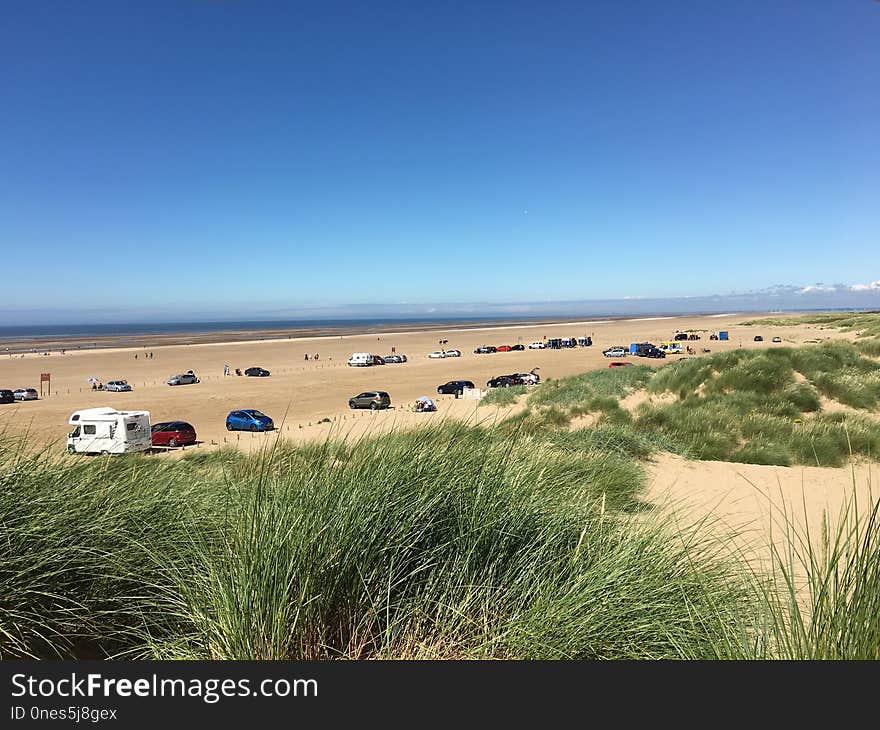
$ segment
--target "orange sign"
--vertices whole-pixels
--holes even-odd
[[[40,378],[40,382],[49,382],[50,380],[50,373],[41,373]]]

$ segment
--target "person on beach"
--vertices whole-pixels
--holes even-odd
[[[309,356],[307,352],[304,356],[304,360],[307,361],[309,361]]]

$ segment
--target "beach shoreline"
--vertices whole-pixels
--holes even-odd
[[[313,326],[292,328],[231,329],[210,331],[162,332],[135,334],[125,333],[93,336],[73,335],[17,337],[0,337],[0,354],[20,354],[65,353],[116,350],[136,350],[185,345],[218,345],[242,343],[251,344],[266,341],[318,341],[343,337],[370,335],[381,337],[407,333],[491,331],[499,331],[536,326],[581,326],[615,322],[633,322],[669,319],[680,317],[716,317],[720,315],[685,314],[665,314],[637,317],[622,315],[610,315],[580,320],[569,317],[529,319],[523,318],[473,320],[467,319],[408,321],[397,324],[386,322],[358,325]],[[737,316],[737,313],[727,313],[720,316]]]

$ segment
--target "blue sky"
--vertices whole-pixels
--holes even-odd
[[[0,35],[0,238],[8,275],[0,289],[0,319],[23,321],[35,310],[101,318],[101,312],[129,307],[148,317],[177,310],[231,316],[352,305],[539,302],[640,297],[699,296],[821,282],[863,285],[880,279],[880,92],[880,3],[863,0],[742,0],[736,3],[620,1],[556,3],[377,2],[304,4],[266,0],[154,0],[138,3],[29,0],[5,5]]]

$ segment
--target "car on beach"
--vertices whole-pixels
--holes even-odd
[[[200,380],[191,370],[184,373],[172,376],[165,382],[171,386],[200,383]]]
[[[392,354],[382,358],[385,364],[396,364],[403,363],[407,362],[407,356],[403,354]]]
[[[511,351],[511,346],[509,345],[502,345],[497,347],[497,352],[507,352]]]
[[[349,399],[349,407],[352,409],[363,409],[368,408],[372,410],[386,409],[391,407],[391,399],[389,394],[384,391],[366,391],[355,396]]]
[[[124,392],[132,390],[132,386],[125,380],[114,380],[108,382],[105,386],[104,390],[109,391]]]
[[[33,388],[20,388],[13,391],[14,400],[18,401],[33,400],[40,399],[37,390]]]
[[[491,388],[504,387],[509,387],[523,384],[518,375],[501,375],[487,381],[487,387]]]
[[[151,441],[153,446],[173,448],[179,446],[195,444],[197,439],[195,430],[193,426],[187,422],[183,421],[168,421],[154,424],[151,428]]]
[[[444,352],[445,357],[461,357],[462,355],[461,351],[457,349],[452,349],[446,350]]]
[[[226,422],[226,428],[230,431],[249,431],[256,432],[274,430],[274,425],[273,420],[268,416],[256,409],[243,409],[241,410],[233,410],[227,415]]]
[[[521,344],[516,344],[511,346],[510,350],[513,351],[523,351],[525,350],[525,346]]]
[[[437,387],[437,393],[440,394],[461,395],[464,389],[473,389],[475,386],[473,382],[468,380],[453,380],[441,385]]]
[[[614,346],[603,351],[603,355],[607,357],[625,357],[630,353],[627,349],[621,346]]]
[[[609,364],[609,368],[615,368],[620,367],[631,366],[634,364],[629,362],[623,361],[614,361]]]
[[[441,359],[446,357],[445,351],[434,351],[428,354],[428,359]]]
[[[776,336],[772,338],[772,342],[775,343],[780,343],[782,342],[782,338],[780,336]]]
[[[254,366],[254,367],[247,368],[244,372],[246,376],[257,377],[265,377],[270,376],[270,371],[267,370],[261,367]]]
[[[474,354],[489,354],[497,352],[497,347],[484,345],[479,347],[474,350]]]
[[[0,404],[5,403],[15,403],[14,391],[7,389],[0,389]]]
[[[547,347],[543,341],[534,341],[528,345],[528,349],[544,349]]]
[[[754,342],[761,342],[763,341],[763,337],[760,335],[755,335],[754,338]]]
[[[536,385],[540,383],[540,376],[534,371],[538,369],[538,367],[527,373],[519,373],[515,376],[520,380],[522,385]]]

